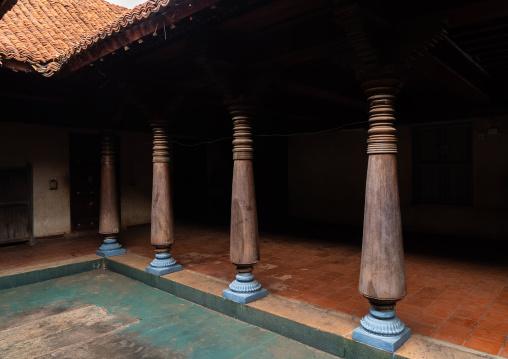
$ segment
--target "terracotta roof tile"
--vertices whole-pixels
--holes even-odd
[[[0,61],[13,59],[17,61],[29,63],[32,67],[45,76],[51,76],[72,56],[86,49],[92,45],[134,23],[147,18],[170,4],[173,0],[159,0],[149,1],[130,10],[107,2],[103,0],[19,0],[12,6],[13,0],[8,0],[13,8],[8,9],[0,20]]]

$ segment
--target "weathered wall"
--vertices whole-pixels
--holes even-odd
[[[12,123],[0,123],[0,166],[24,166],[28,162],[32,163],[33,169],[33,210],[34,236],[38,237],[71,233],[70,193],[69,162],[69,129],[50,126],[41,126]],[[120,185],[121,223],[123,227],[150,222],[152,169],[151,155],[152,139],[150,133],[135,133],[125,132],[120,134],[120,152],[118,157],[120,165]],[[54,178],[58,181],[58,190],[49,190],[49,181]],[[84,132],[78,129],[72,129],[72,132]],[[95,131],[84,131],[90,133],[99,134]],[[100,157],[96,164],[100,167]]]
[[[151,201],[152,179],[152,137],[151,133],[141,133],[123,132],[119,134],[121,141],[120,166],[121,222],[122,227],[149,223],[151,219]]]
[[[12,123],[0,123],[0,166],[22,166],[29,162],[33,164],[33,207],[34,237],[65,233],[70,231],[69,167],[69,140],[68,131],[57,127],[28,125]],[[49,181],[54,178],[58,181],[58,190],[49,190]]]
[[[397,126],[399,141],[398,172],[403,228],[412,231],[503,239],[508,237],[508,154],[508,122],[501,119],[497,119],[498,135],[487,135],[487,129],[489,125],[485,119],[474,119],[473,141],[474,205],[468,206],[414,204],[412,198],[412,127],[408,125]],[[335,132],[320,135],[293,137],[289,141],[289,182],[291,215],[298,218],[344,224],[363,225],[363,206],[367,164],[366,147],[367,134],[365,130]],[[479,140],[478,131],[485,131],[485,140]]]

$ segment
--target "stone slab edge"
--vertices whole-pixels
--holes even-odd
[[[0,271],[0,290],[12,288],[19,286],[30,284],[80,273],[93,270],[102,269],[104,266],[104,260],[95,255],[92,255],[43,264],[34,265],[17,268],[13,270]]]
[[[381,350],[353,340],[352,331],[359,326],[360,318],[299,301],[270,294],[264,298],[248,304],[239,304],[222,298],[222,290],[227,288],[228,282],[186,269],[160,277],[144,272],[145,267],[150,259],[129,253],[125,255],[106,259],[106,268],[172,294],[247,323],[261,327],[331,354],[348,359],[436,359],[443,358],[466,359],[502,359],[502,357],[485,353],[436,339],[415,334],[400,348],[394,353]]]
[[[370,358],[375,359],[436,359],[443,358],[466,359],[503,359],[502,357],[485,353],[421,335],[415,334],[399,349],[393,354],[352,340],[352,332],[359,324],[360,318],[319,307],[303,302],[270,294],[265,298],[246,305],[222,299],[221,292],[229,283],[216,278],[188,270],[178,272],[159,277],[145,272],[145,266],[151,259],[128,253],[110,258],[101,258],[95,255],[90,255],[49,263],[25,266],[19,268],[0,271],[0,290],[39,282],[93,270],[106,268],[164,291],[247,323],[261,327],[331,354],[350,359]]]
[[[328,321],[328,326],[332,328],[336,318],[332,318],[324,311],[318,309],[319,313],[304,314],[306,305],[290,302],[280,298],[268,297],[246,305],[223,299],[222,291],[229,284],[215,278],[186,270],[162,276],[157,276],[147,273],[142,268],[137,268],[125,263],[120,256],[106,260],[106,268],[182,298],[242,321],[271,331],[318,349],[340,357],[344,357],[344,337],[335,332],[323,329],[321,325],[313,325],[309,323],[305,323],[307,318],[312,318],[314,322]],[[280,302],[270,310],[264,310],[275,302]],[[357,324],[351,323],[347,331],[351,331]],[[302,318],[297,318],[299,313]],[[259,304],[264,300],[265,304]],[[313,307],[306,311],[312,311]],[[278,315],[273,311],[279,311]]]

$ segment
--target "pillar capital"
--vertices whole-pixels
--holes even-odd
[[[154,138],[153,141],[153,163],[169,163],[170,159],[169,154],[169,144],[168,137],[167,133],[168,121],[152,121],[150,124],[152,128]]]
[[[394,108],[396,97],[399,91],[400,82],[397,79],[378,79],[365,81],[362,85],[364,92],[368,98],[369,104],[369,118],[370,128],[368,132],[369,136],[367,142],[368,143],[367,152],[369,155],[380,154],[397,154],[397,145],[396,130],[394,126],[395,118],[395,108]]]
[[[114,142],[112,133],[109,132],[102,135],[101,146],[101,164],[115,165],[115,155]]]
[[[243,104],[238,104],[234,105],[228,106],[228,110],[232,116],[234,136],[233,142],[233,160],[252,160],[253,156],[253,146],[251,120],[257,109],[255,106]]]

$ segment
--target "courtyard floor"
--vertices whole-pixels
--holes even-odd
[[[492,354],[508,357],[508,263],[503,242],[408,233],[404,237],[408,295],[397,306],[397,314],[413,332]],[[361,229],[292,224],[286,227],[260,233],[261,259],[254,271],[257,280],[271,293],[361,317],[368,313],[369,304],[359,293],[357,289],[361,254]],[[229,243],[228,228],[176,222],[175,241],[171,254],[184,268],[229,281],[234,279],[236,272],[229,260]],[[101,235],[87,235],[79,237],[44,239],[38,241],[35,247],[19,244],[0,247],[0,270],[17,268],[28,265],[45,263],[93,253],[102,242]],[[150,258],[154,256],[153,248],[150,244],[150,226],[141,226],[122,231],[118,240],[129,252]]]

